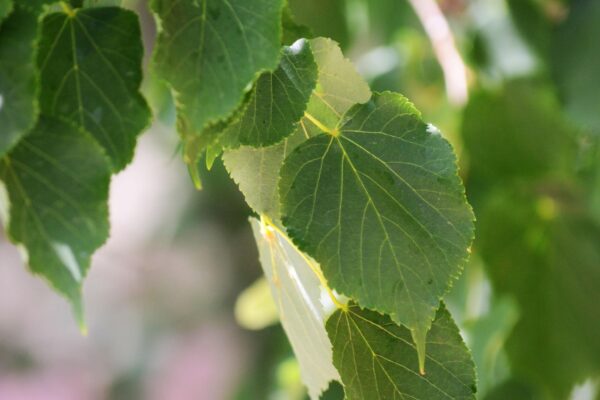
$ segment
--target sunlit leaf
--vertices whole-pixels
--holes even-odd
[[[396,93],[374,94],[371,102],[351,108],[334,131],[311,138],[295,149],[286,159],[282,168],[279,189],[282,205],[282,220],[290,236],[301,250],[313,256],[320,264],[331,286],[339,292],[356,300],[363,306],[390,314],[395,321],[410,327],[423,357],[426,335],[440,300],[453,280],[460,272],[473,236],[473,215],[466,201],[462,184],[457,174],[456,159],[450,144],[433,128],[422,122],[419,114],[405,98]]]
[[[332,351],[325,327],[327,312],[321,300],[321,293],[323,289],[315,272],[319,268],[317,264],[298,251],[289,240],[271,226],[261,223],[254,219],[250,220],[259,251],[261,264],[271,288],[271,292],[278,307],[281,322],[285,330],[299,362],[302,378],[308,388],[311,398],[318,399],[320,393],[326,389],[330,380],[339,380],[339,376],[332,363]]]
[[[427,339],[427,374],[421,375],[417,367],[417,351],[411,339],[411,334],[409,330],[396,324],[388,317],[351,304],[348,311],[339,310],[327,321],[327,331],[333,343],[334,364],[339,370],[348,400],[356,400],[421,399],[425,400],[446,399],[475,399],[476,385],[474,365],[469,352],[463,341],[455,324],[450,315],[443,306],[438,311]]]
[[[137,15],[130,11],[114,7],[82,9],[73,11],[71,16],[66,13],[53,13],[44,18],[40,45],[39,60],[41,75],[41,87],[40,104],[42,113],[64,119],[90,132],[111,158],[115,171],[124,168],[132,159],[138,134],[149,124],[150,110],[138,90],[142,78],[141,65],[143,50]]]

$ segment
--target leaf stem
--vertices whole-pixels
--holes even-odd
[[[61,7],[66,14],[71,18],[75,17],[75,10],[65,1],[61,1],[60,4]]]
[[[303,252],[298,249],[285,232],[282,231],[278,226],[274,224],[268,216],[261,214],[261,223],[268,228],[273,230],[286,240],[294,249],[296,249],[308,266],[318,279],[321,285],[327,292],[334,305],[338,308],[348,312],[348,305],[340,302],[335,295],[332,290],[328,285],[327,281],[318,265]]]
[[[327,127],[320,121],[309,113],[305,111],[304,115],[305,117],[322,131],[335,137],[339,136],[339,132],[337,128],[331,129]]]

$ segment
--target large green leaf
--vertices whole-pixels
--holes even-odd
[[[600,368],[600,316],[597,305],[600,301],[600,226],[586,213],[584,202],[572,188],[559,182],[548,181],[520,185],[490,192],[479,214],[477,246],[488,266],[488,272],[496,292],[515,296],[520,310],[520,318],[508,337],[506,348],[514,375],[546,390],[544,399],[565,399],[575,384],[596,376]]]
[[[161,27],[154,58],[156,72],[169,82],[175,94],[178,112],[178,127],[183,136],[199,136],[207,126],[229,116],[240,104],[247,86],[264,70],[274,70],[277,66],[280,54],[281,32],[281,16],[284,0],[181,0],[152,0],[152,8],[159,18]]]
[[[411,334],[408,329],[397,325],[386,316],[351,304],[348,311],[338,310],[327,322],[327,331],[333,344],[334,365],[338,368],[345,387],[346,399],[351,400],[421,399],[425,400],[446,399],[475,399],[476,383],[474,364],[454,322],[446,309],[442,306],[438,312],[427,339],[427,374],[421,375],[417,367],[417,351],[411,340]]]
[[[263,73],[256,82],[251,98],[247,104],[244,112],[237,121],[228,127],[223,134],[233,139],[227,140],[246,145],[261,147],[271,145],[281,141],[295,130],[304,113],[317,80],[317,66],[314,60],[308,41],[302,39],[289,46],[285,46],[282,51],[282,55],[279,67],[273,72]]]
[[[280,171],[284,158],[298,145],[309,137],[320,133],[305,116],[301,121],[301,125],[292,135],[277,145],[260,148],[245,146],[225,152],[223,158],[226,167],[243,192],[247,202],[257,213],[267,215],[277,221],[280,216],[279,208],[280,204],[277,186]],[[371,95],[369,87],[356,71],[350,61],[345,59],[337,44],[329,39],[317,38],[309,41],[318,67],[318,82],[310,98],[308,109],[313,117],[320,120],[337,122],[353,104],[367,102]]]
[[[114,7],[75,10],[70,13],[53,13],[44,18],[39,53],[39,61],[41,73],[41,87],[40,104],[42,113],[67,120],[91,133],[109,155],[115,170],[123,169],[132,159],[138,134],[149,124],[150,110],[138,90],[142,79],[141,65],[143,50],[138,19],[135,13]]]
[[[282,221],[295,243],[319,262],[326,277],[334,289],[356,300],[363,306],[390,314],[395,321],[411,328],[422,357],[424,353],[425,337],[440,300],[465,263],[473,235],[473,215],[466,201],[463,186],[457,174],[456,159],[450,144],[432,127],[422,122],[419,114],[405,98],[398,94],[384,93],[374,95],[369,103],[352,107],[332,132],[311,138],[294,150],[284,162],[279,187],[282,205]]]
[[[110,176],[109,164],[101,149],[88,134],[66,123],[53,118],[41,117],[37,125],[0,163],[0,176],[7,194],[1,212],[9,237],[23,248],[27,262],[33,272],[42,276],[55,288],[72,302],[77,316],[81,318],[80,294],[82,281],[90,264],[91,255],[108,238],[108,191]]]
[[[281,322],[298,360],[303,381],[307,385],[311,398],[317,399],[320,393],[327,388],[329,381],[341,379],[332,362],[332,347],[324,327],[327,311],[321,301],[322,286],[315,272],[319,269],[318,265],[298,251],[287,238],[270,225],[262,224],[255,219],[250,219],[255,239],[258,245],[261,264],[270,286],[272,295],[277,306]]]
[[[0,25],[0,158],[12,147],[16,144],[21,137],[34,125],[37,115],[37,83],[35,63],[38,28],[38,17],[34,13],[17,9]]]

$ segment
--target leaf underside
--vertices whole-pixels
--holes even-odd
[[[255,239],[258,245],[261,264],[277,306],[281,322],[299,362],[302,378],[308,388],[311,398],[317,399],[320,393],[325,390],[330,380],[340,380],[339,375],[332,362],[332,349],[325,327],[326,312],[321,301],[321,284],[311,268],[318,268],[317,264],[304,256],[280,234],[268,226],[263,226],[255,219],[250,219]]]
[[[379,399],[417,399],[428,400],[445,399],[458,400],[475,399],[475,374],[474,365],[469,352],[461,338],[458,329],[447,310],[442,306],[438,311],[427,338],[427,372],[424,376],[419,373],[417,366],[417,350],[412,342],[410,330],[396,324],[388,317],[351,304],[348,311],[339,310],[329,318],[326,328],[333,345],[334,365],[339,369],[347,400]]]

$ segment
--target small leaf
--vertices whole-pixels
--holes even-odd
[[[259,214],[267,215],[274,220],[279,220],[279,196],[277,190],[280,169],[284,159],[295,147],[306,140],[305,136],[300,132],[296,132],[281,143],[273,146],[258,148],[244,146],[234,150],[226,151],[223,156],[223,161],[232,178],[238,183],[248,205]]]
[[[65,119],[91,133],[109,155],[115,170],[121,170],[132,160],[138,134],[149,125],[150,110],[138,90],[142,79],[141,64],[143,53],[139,23],[135,13],[117,7],[77,9],[72,14],[54,13],[44,18],[39,56],[42,88],[40,98],[41,111],[45,114]]]
[[[274,220],[279,220],[280,216],[279,208],[280,204],[277,188],[279,173],[285,157],[296,147],[309,137],[320,133],[305,116],[295,132],[281,143],[273,146],[258,148],[243,146],[234,150],[225,151],[223,158],[225,166],[244,194],[246,201],[257,213],[267,215]],[[320,119],[331,120],[333,114],[336,124],[339,119],[353,104],[367,102],[371,95],[369,87],[356,71],[350,61],[345,59],[337,44],[329,39],[317,38],[309,40],[318,68],[318,80],[317,85],[311,96],[308,107],[313,116]]]
[[[110,168],[101,148],[85,133],[64,122],[49,117],[40,117],[38,124],[0,163],[0,179],[4,182],[9,207],[4,207],[2,216],[9,236],[12,241],[23,246],[28,264],[33,272],[46,278],[55,289],[64,295],[72,302],[77,316],[81,319],[81,302],[80,297],[81,285],[89,266],[92,253],[104,243],[109,234],[107,206]]]
[[[285,236],[270,226],[262,224],[255,219],[250,219],[255,239],[258,245],[261,264],[271,288],[271,292],[278,309],[281,322],[300,365],[302,379],[308,388],[311,398],[318,399],[320,393],[326,389],[330,380],[340,380],[339,375],[332,363],[332,351],[325,327],[326,310],[321,301],[322,286],[314,271],[319,266],[298,251]]]
[[[330,135],[322,134],[311,138],[295,149],[286,159],[282,168],[279,189],[282,205],[282,221],[290,236],[301,250],[312,256],[320,263],[324,273],[333,288],[363,305],[391,315],[394,321],[407,325],[413,333],[420,355],[424,356],[425,336],[440,300],[466,261],[473,234],[473,213],[466,201],[463,186],[457,174],[456,158],[449,143],[435,130],[422,122],[418,113],[405,98],[398,94],[375,94],[368,104],[355,106],[347,112],[341,123]]]
[[[35,123],[37,116],[37,81],[35,63],[38,29],[38,17],[35,13],[24,11],[19,6],[0,26],[0,158],[20,140]]]
[[[240,144],[261,147],[271,145],[281,141],[295,130],[303,115],[317,80],[317,66],[314,60],[309,43],[305,39],[301,39],[290,46],[284,46],[279,67],[273,72],[263,73],[256,82],[251,98],[245,107],[245,111],[238,121],[228,127],[223,134],[237,139]]]
[[[476,385],[474,365],[468,350],[461,338],[458,329],[447,310],[442,306],[438,311],[427,339],[427,374],[421,375],[417,368],[417,351],[411,340],[411,334],[408,329],[397,325],[388,317],[352,304],[347,311],[339,310],[327,320],[327,331],[333,345],[334,365],[339,369],[347,400],[380,399],[421,399],[425,400],[446,399],[475,399]]]
[[[272,70],[277,67],[280,53],[282,0],[182,0],[174,2],[170,0],[152,0],[153,11],[159,16],[161,29],[157,42],[154,60],[156,72],[170,83],[176,97],[179,131],[186,138],[200,135],[207,126],[227,117],[240,105],[245,91],[261,71]]]

